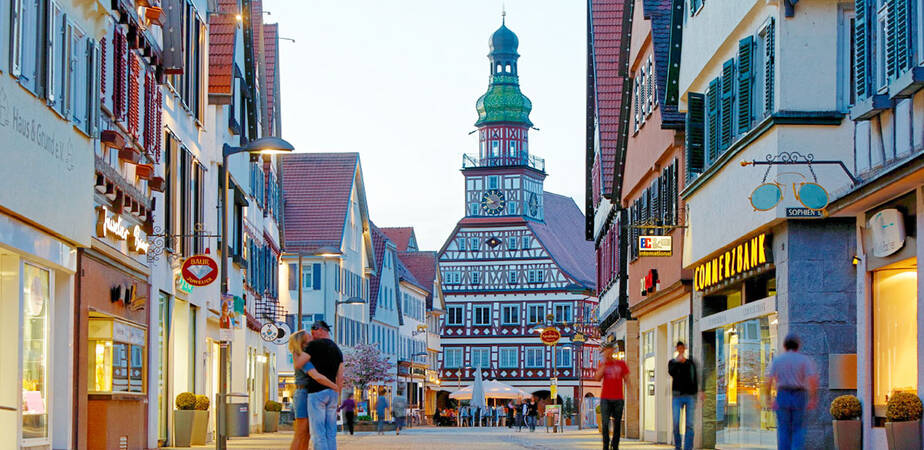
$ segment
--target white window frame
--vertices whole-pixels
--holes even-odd
[[[752,86],[752,114],[756,122],[766,118],[772,111],[766,109],[766,82],[767,78],[766,73],[766,43],[768,35],[773,23],[769,18],[761,24],[755,37],[755,49],[752,56],[753,83]]]
[[[546,314],[545,309],[546,304],[527,304],[527,315],[526,319],[528,324],[535,324],[544,322]],[[537,315],[536,320],[533,320],[534,313],[538,310],[541,313]]]
[[[470,365],[472,368],[489,369],[491,368],[491,351],[490,347],[470,347]]]
[[[529,236],[523,236],[521,241],[522,241],[521,249],[526,250],[530,249],[532,244],[531,239]]]
[[[444,348],[443,351],[444,356],[443,360],[443,364],[445,368],[451,369],[460,368],[462,367],[462,348],[454,347]]]
[[[558,323],[563,322],[573,322],[574,314],[574,309],[572,303],[553,303],[553,310],[555,315],[555,319],[554,321]],[[563,308],[563,311],[567,311],[567,317],[559,317],[559,307]]]
[[[473,325],[484,326],[491,325],[492,319],[492,307],[489,303],[489,305],[473,305],[472,312],[472,321]],[[486,321],[482,321],[484,315],[483,311],[487,311],[486,316]]]
[[[561,346],[556,346],[556,368],[565,368],[572,367],[573,363],[573,358],[572,349],[567,347]],[[565,363],[565,359],[567,359],[567,363]],[[564,356],[567,355],[567,358]]]
[[[654,71],[653,64],[654,66],[653,55],[649,55],[647,62],[647,67],[645,83],[645,90],[646,94],[645,98],[646,108],[645,110],[646,114],[646,118],[651,115],[655,107],[654,94],[656,87],[655,78],[653,75]]]
[[[469,241],[470,247],[470,251],[476,251],[480,250],[480,239],[476,237],[471,237]]]
[[[499,189],[500,187],[500,177],[496,175],[492,175],[487,177],[488,179],[487,185],[488,189]]]
[[[471,272],[470,283],[470,284],[475,285],[480,285],[482,280],[481,279],[481,272],[476,270]]]
[[[462,237],[462,238],[457,239],[457,246],[459,251],[465,251],[466,249],[466,238]]]
[[[509,270],[508,273],[508,284],[514,285],[519,283],[518,274],[519,276],[519,271],[515,270]]]
[[[463,326],[465,323],[465,313],[463,305],[447,305],[446,324],[448,326]],[[453,310],[458,310],[459,322],[453,322]]]
[[[516,325],[520,324],[520,319],[519,315],[520,311],[520,304],[502,304],[501,307],[501,325]],[[507,320],[508,316],[507,311],[514,311],[513,316],[513,320]]]
[[[545,368],[545,347],[526,347],[524,350],[524,368]]]
[[[501,347],[498,351],[498,367],[502,369],[514,369],[519,367],[519,353],[517,347]]]
[[[517,245],[519,241],[516,237],[508,237],[507,242],[508,251],[509,250],[516,250],[518,249],[518,245]]]
[[[878,0],[877,5],[876,19],[874,24],[875,28],[875,77],[874,86],[877,91],[883,91],[887,89],[888,85],[887,55],[888,3],[886,0]]]
[[[856,14],[854,8],[847,6],[843,6],[839,8],[838,37],[838,43],[839,59],[838,64],[840,89],[839,102],[842,111],[846,111],[855,104],[855,99],[856,93],[855,84],[851,82],[855,77],[855,52],[854,43],[851,39],[855,32],[855,22]]]

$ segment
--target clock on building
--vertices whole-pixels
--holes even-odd
[[[505,195],[503,191],[495,189],[487,190],[482,196],[481,201],[482,212],[486,215],[494,216],[499,215],[505,210],[506,204]]]
[[[538,216],[539,209],[537,197],[535,193],[530,193],[528,200],[528,209],[530,216],[534,217]]]

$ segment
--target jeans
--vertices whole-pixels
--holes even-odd
[[[385,416],[384,412],[377,414],[377,432],[382,433],[384,430],[384,416]]]
[[[350,434],[353,435],[354,433],[355,411],[346,411],[344,415],[345,417],[346,426]]]
[[[308,394],[309,420],[315,450],[336,450],[337,418],[338,397],[337,392],[331,389],[326,389],[322,391]]]
[[[621,422],[624,406],[624,400],[619,400],[601,399],[600,403],[601,415],[601,429],[603,437],[603,450],[609,450],[611,441],[609,430],[611,417],[613,420],[614,432],[612,438],[612,449],[618,449],[621,432]]]
[[[672,421],[674,441],[674,448],[677,450],[691,450],[693,447],[694,431],[694,419],[696,400],[695,395],[675,395],[672,399]],[[682,442],[680,431],[680,416],[682,407],[685,411],[685,432]]]
[[[306,388],[298,388],[295,392],[293,396],[293,410],[295,419],[305,419],[309,418],[308,413],[307,398],[308,394]]]
[[[527,416],[527,420],[530,431],[535,431],[536,423],[536,416]]]
[[[805,430],[803,419],[807,404],[808,396],[806,390],[793,390],[782,388],[777,391],[776,402],[777,425],[778,435],[778,449],[791,450],[789,449],[800,450],[804,448]]]

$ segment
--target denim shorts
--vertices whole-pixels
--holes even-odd
[[[295,419],[308,419],[308,412],[307,399],[308,393],[306,388],[298,388],[295,392],[293,400],[293,410]]]

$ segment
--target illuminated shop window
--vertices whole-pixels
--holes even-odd
[[[90,317],[88,328],[88,391],[95,393],[144,393],[145,350],[146,334],[144,329],[109,317]]]

